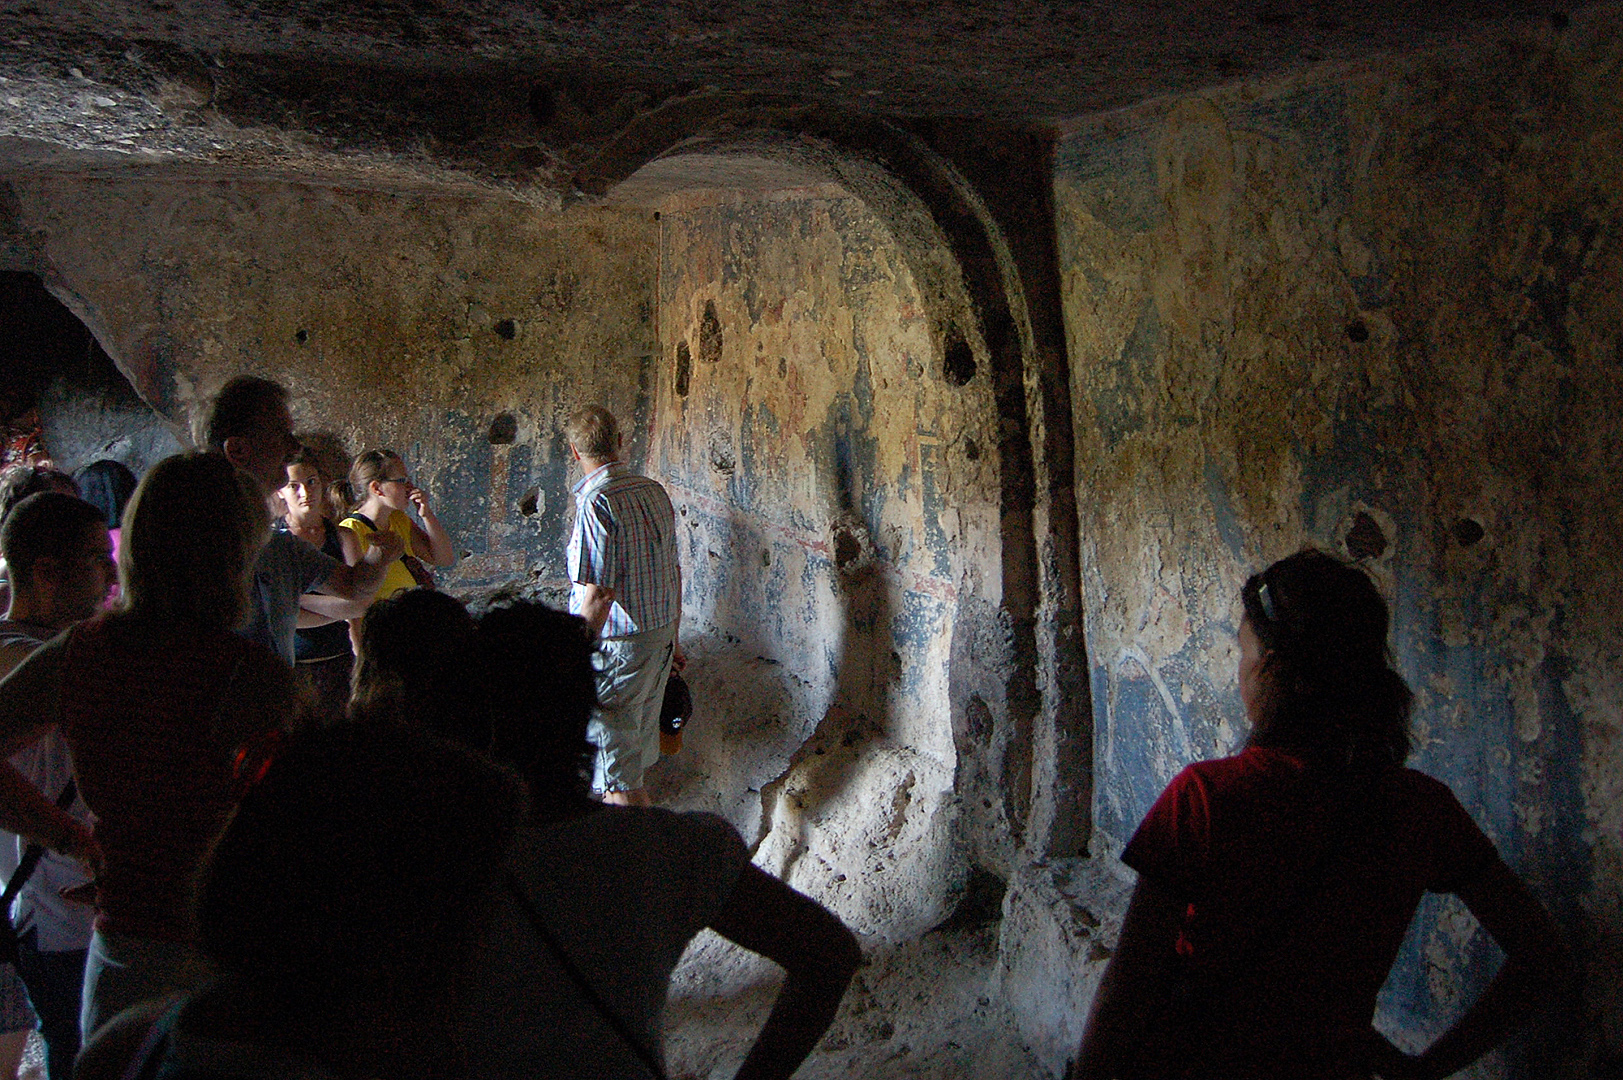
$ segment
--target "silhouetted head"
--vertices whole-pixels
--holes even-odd
[[[200,946],[221,972],[240,981],[238,991],[272,1016],[295,1017],[288,1029],[325,1052],[351,1039],[391,1045],[376,1029],[398,1023],[407,1036],[431,1039],[434,1014],[443,1011],[461,957],[469,946],[480,903],[497,881],[503,855],[523,815],[524,795],[517,779],[485,758],[421,731],[372,724],[344,724],[305,736],[279,757],[246,796],[203,871],[199,896]]]
[[[82,498],[102,511],[107,529],[119,529],[128,502],[137,485],[137,478],[129,468],[120,462],[110,459],[102,459],[86,465],[77,471],[75,478]]]
[[[1403,763],[1409,751],[1408,722],[1413,694],[1391,665],[1387,641],[1389,622],[1388,606],[1364,571],[1311,547],[1278,562],[1248,579],[1242,591],[1243,607],[1241,689],[1252,724],[1250,744],[1291,750],[1320,765],[1335,768],[1373,768]]]
[[[262,495],[245,475],[220,453],[191,453],[171,457],[155,465],[142,480],[127,506],[119,558],[127,610],[139,616],[225,629],[238,627],[247,613],[252,572],[260,549],[268,535],[268,519]]]
[[[481,682],[489,704],[494,752],[498,760],[515,768],[530,786],[534,812],[545,819],[577,813],[590,797],[590,768],[594,749],[586,738],[587,723],[597,702],[594,660],[596,639],[582,619],[532,601],[519,601],[489,610],[479,621],[476,645]]]
[[[229,381],[212,401],[203,422],[203,440],[209,449],[218,451],[251,476],[269,493],[283,484],[285,463],[300,447],[292,432],[292,419],[285,388],[271,380],[252,376],[240,376]]]
[[[476,625],[462,603],[447,593],[415,587],[370,605],[362,621],[358,653],[352,678],[351,718],[359,720],[384,720],[420,726],[436,734],[488,752],[490,745],[489,727],[473,660]]]

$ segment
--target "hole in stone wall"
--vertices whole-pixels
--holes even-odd
[[[951,915],[935,929],[942,931],[972,929],[988,926],[1001,920],[1003,902],[1007,887],[1003,879],[979,866],[972,866],[963,897]]]
[[[1372,516],[1365,512],[1360,511],[1355,517],[1354,522],[1345,539],[1347,550],[1355,558],[1361,559],[1378,557],[1387,550],[1388,541],[1382,529]]]
[[[532,486],[521,498],[518,505],[521,515],[527,518],[535,516],[541,508],[540,503],[541,495],[539,486]]]
[[[956,386],[966,385],[976,374],[977,367],[974,352],[955,323],[948,328],[943,360],[943,374],[949,384]]]
[[[1470,547],[1481,541],[1485,535],[1485,529],[1481,524],[1473,519],[1467,517],[1457,520],[1452,527],[1452,534],[1461,547]]]
[[[1346,334],[1349,340],[1355,343],[1363,343],[1367,341],[1370,335],[1367,325],[1361,320],[1355,320],[1346,327]]]
[[[861,555],[861,546],[859,541],[847,531],[837,530],[834,537],[835,545],[835,563],[843,569],[848,567],[856,561]]]
[[[980,449],[977,443],[972,439],[965,440],[964,451],[965,457],[971,461],[978,461],[980,456]]]
[[[489,426],[488,440],[491,445],[508,445],[515,442],[517,431],[517,423],[513,413],[503,412],[494,418]]]
[[[510,341],[516,337],[516,322],[512,319],[505,319],[496,323],[493,328],[495,333],[502,339]]]
[[[712,443],[709,454],[711,466],[718,471],[729,474],[735,470],[735,460],[731,449],[719,443]]]
[[[301,328],[295,332],[294,337],[297,343],[301,345],[307,343],[309,336],[309,332],[305,329]]]
[[[721,359],[723,344],[722,331],[714,302],[706,301],[700,327],[699,340],[699,358],[706,363],[715,363]]]
[[[675,393],[680,397],[687,397],[690,387],[691,363],[691,353],[687,342],[684,338],[678,342],[676,348]]]

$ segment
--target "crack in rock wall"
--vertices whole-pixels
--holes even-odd
[[[1484,1062],[1476,1076],[1547,1075],[1623,1045],[1623,893],[1619,893],[1623,783],[1619,735],[1623,579],[1612,540],[1623,504],[1615,474],[1623,439],[1623,80],[1616,5],[1587,13],[1562,32],[1538,26],[1468,47],[1337,73],[1183,97],[1079,123],[1060,146],[1056,180],[1074,388],[1088,624],[1096,699],[1099,851],[1117,852],[1163,786],[1186,762],[1234,751],[1246,735],[1235,684],[1238,590],[1244,575],[1308,543],[1362,558],[1394,608],[1396,661],[1417,694],[1414,765],[1445,780],[1558,918],[1587,968],[1583,1037],[1569,1028]],[[1497,953],[1454,900],[1428,899],[1382,997],[1381,1022],[1409,1043],[1430,1039],[1474,998],[1497,965]]]

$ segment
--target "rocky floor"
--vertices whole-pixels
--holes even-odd
[[[937,1080],[991,1076],[1020,1080],[1047,1080],[1051,1075],[1024,1046],[1010,1016],[991,991],[997,948],[996,926],[971,930],[932,932],[911,943],[873,947],[849,989],[833,1026],[797,1076],[809,1080],[862,1077],[872,1080]],[[673,1080],[722,1080],[734,1074],[767,1012],[780,980],[775,969],[707,931],[692,944],[675,976],[666,1016],[668,1065]]]

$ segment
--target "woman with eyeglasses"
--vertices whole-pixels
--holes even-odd
[[[1308,548],[1251,577],[1243,587],[1238,689],[1253,729],[1242,754],[1188,766],[1164,791],[1121,856],[1139,875],[1118,943],[1096,995],[1071,1077],[1334,1080],[1449,1076],[1491,1049],[1570,977],[1570,966],[1551,919],[1444,784],[1406,766],[1412,693],[1389,662],[1387,605],[1363,570]],[[1481,998],[1422,1054],[1402,1053],[1372,1026],[1376,1000],[1425,891],[1456,894],[1507,955],[1501,970]]]
[[[345,559],[351,566],[360,561],[376,533],[389,530],[402,537],[406,552],[389,567],[373,602],[421,584],[432,584],[420,565],[449,566],[455,560],[451,540],[429,504],[426,493],[412,483],[404,462],[391,450],[374,450],[360,454],[351,467],[349,482],[352,511],[339,523]],[[359,620],[351,620],[352,640]],[[411,518],[415,508],[421,524]]]

